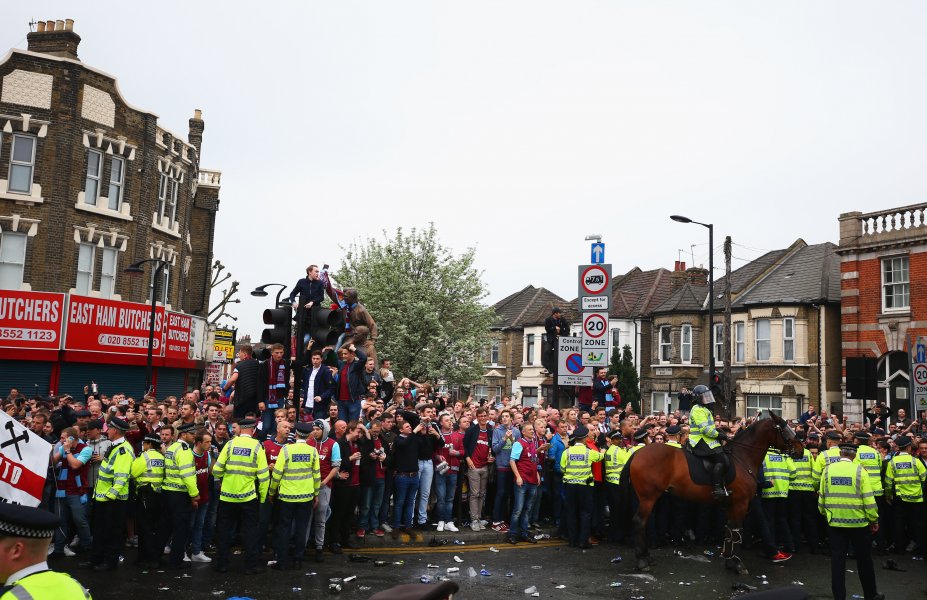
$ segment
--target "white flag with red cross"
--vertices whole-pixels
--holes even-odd
[[[30,506],[38,506],[42,499],[52,445],[4,412],[0,412],[0,498],[7,502]]]

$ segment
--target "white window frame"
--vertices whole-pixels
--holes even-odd
[[[651,391],[651,397],[650,414],[655,415],[662,411],[668,415],[674,412],[678,407],[678,395],[672,392],[660,391]]]
[[[492,339],[490,346],[490,364],[494,366],[498,365],[500,345],[498,339]]]
[[[13,134],[11,143],[7,190],[10,193],[31,195],[35,168],[35,159],[37,148],[37,138],[33,136],[24,134]],[[15,153],[17,140],[24,139],[31,141],[32,147],[31,155],[29,161],[15,160]],[[14,168],[23,168],[28,169],[27,189],[23,190],[13,188],[13,174]]]
[[[745,323],[741,321],[742,322],[735,322],[732,326],[734,330],[734,340],[735,342],[733,350],[734,354],[734,363],[744,363],[746,358],[745,355]]]
[[[882,307],[884,312],[910,311],[910,268],[909,257],[905,255],[882,258],[880,262],[882,289],[881,287]],[[896,280],[895,273],[899,273],[900,280]]]
[[[724,361],[724,323],[714,323],[714,333],[713,337],[714,347],[715,361],[719,363]]]
[[[756,362],[768,362],[771,357],[771,320],[767,318],[754,319],[755,356]],[[763,338],[760,337],[760,323],[765,323],[766,332]],[[762,343],[765,348],[766,357],[762,359],[760,349]]]
[[[691,364],[692,360],[692,328],[691,324],[682,324],[680,333],[681,347],[681,362],[684,364]]]
[[[532,407],[537,405],[537,401],[540,393],[540,388],[537,386],[527,386],[519,388],[522,392],[521,405],[525,407]]]
[[[172,225],[176,220],[176,215],[179,186],[179,181],[174,178],[170,178],[169,185],[169,194],[167,199],[170,207],[170,213],[169,220]]]
[[[99,290],[101,298],[111,298],[115,293],[115,286],[118,270],[118,261],[119,249],[115,247],[104,247],[101,257],[101,274]],[[112,262],[108,273],[107,264],[107,257],[112,256]]]
[[[668,325],[659,326],[658,335],[659,354],[658,359],[661,364],[667,364],[671,362],[672,356],[672,328]]]
[[[119,211],[122,203],[124,185],[125,181],[125,174],[126,160],[120,157],[112,156],[110,163],[110,176],[108,192],[108,207],[110,210]],[[120,176],[118,180],[113,179],[114,168],[117,163],[121,165],[119,172]]]
[[[88,150],[87,157],[87,163],[85,172],[84,197],[85,204],[96,206],[100,191],[100,185],[102,177],[103,165],[103,156],[102,152],[95,150]],[[90,171],[90,162],[92,157],[95,157],[97,161],[97,171],[96,175],[92,175]],[[94,185],[95,193],[91,195],[89,191],[91,181]]]
[[[95,263],[96,249],[96,245],[91,243],[82,242],[78,244],[78,255],[75,288],[75,292],[80,295],[90,295],[91,290],[93,290],[93,276]],[[82,254],[89,253],[89,264],[82,260]],[[82,262],[84,262],[86,268],[82,268]]]
[[[157,213],[159,221],[163,216],[166,203],[169,177],[167,173],[161,173],[159,180],[158,196]]]
[[[18,290],[22,288],[24,276],[24,270],[25,258],[28,242],[28,236],[24,233],[7,231],[0,234],[0,289]],[[8,242],[13,238],[22,239],[22,249],[21,256],[15,257],[5,256],[4,247],[8,247]],[[8,286],[4,285],[2,274],[8,271],[12,273],[15,269],[19,271],[18,283]],[[7,268],[9,264],[14,266],[12,269]]]
[[[792,317],[783,318],[783,360],[786,362],[795,362],[795,319]]]
[[[771,410],[781,417],[782,415],[782,397],[768,394],[746,394],[746,415],[754,416],[758,410],[762,410],[764,414]]]
[[[525,366],[534,366],[535,340],[535,334],[526,334],[525,351],[526,351],[525,358]]]

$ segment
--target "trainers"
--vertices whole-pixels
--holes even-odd
[[[191,557],[192,562],[205,563],[209,563],[213,560],[210,557],[206,556],[204,552],[200,551],[202,552],[196,554],[192,554]]]
[[[437,525],[437,531],[439,532],[443,532],[445,529],[445,522],[443,521],[439,521]]]
[[[381,527],[374,530],[374,535],[377,537],[384,537],[386,532],[385,530],[385,526]]]
[[[126,546],[131,547],[138,547],[138,536],[134,536],[129,538],[128,538],[126,542]]]
[[[771,558],[772,562],[777,563],[788,561],[793,555],[780,551]]]
[[[356,537],[360,538],[364,538],[366,535],[366,530],[364,529],[358,529],[356,533]]]
[[[68,557],[72,557],[76,556],[77,553],[72,550],[67,546],[64,546],[63,551],[64,556]]]
[[[493,523],[492,529],[495,531],[504,533],[509,531],[508,525],[504,522]]]
[[[185,554],[183,560],[184,563],[188,563],[192,562],[190,556],[190,555]]]
[[[444,524],[444,530],[447,531],[454,532],[458,532],[459,530],[452,521],[449,521]]]
[[[472,531],[477,532],[481,530],[481,527],[479,521],[472,521],[471,523],[471,527]]]
[[[168,555],[169,555],[171,551],[171,547],[168,545],[166,546],[165,546],[163,554]]]

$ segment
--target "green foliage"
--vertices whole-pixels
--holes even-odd
[[[619,354],[618,347],[613,350],[612,358],[609,373],[618,375],[619,381],[618,386],[619,392],[624,403],[630,402],[636,413],[640,413],[640,397],[639,378],[632,357],[630,345],[625,345]]]
[[[398,228],[391,238],[384,230],[384,240],[368,239],[362,244],[353,244],[347,248],[343,266],[335,276],[340,286],[357,288],[361,302],[377,322],[380,337],[376,342],[378,357],[391,359],[396,376],[406,376],[416,381],[445,381],[450,385],[469,383],[482,376],[482,354],[490,342],[489,329],[495,317],[492,309],[481,304],[486,295],[481,272],[474,269],[474,249],[469,249],[457,256],[439,242],[434,223],[423,230]]]

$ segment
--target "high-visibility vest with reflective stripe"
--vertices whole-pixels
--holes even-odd
[[[219,499],[226,502],[241,503],[257,499],[262,503],[266,500],[269,484],[269,478],[266,455],[261,444],[249,436],[239,435],[225,445],[213,469],[214,478],[221,480]]]
[[[153,449],[142,452],[143,453],[133,460],[131,470],[131,477],[136,483],[137,487],[149,486],[155,491],[160,491],[164,477],[164,456],[158,451]]]
[[[80,583],[67,574],[46,570],[29,575],[12,583],[13,587],[1,596],[0,600],[42,600],[54,598],[56,600],[91,600],[91,595]]]
[[[820,453],[812,466],[812,482],[817,490],[820,486],[820,482],[824,468],[828,465],[838,461],[840,459],[839,446],[834,446]]]
[[[861,443],[857,448],[857,453],[855,461],[863,465],[870,479],[870,483],[876,496],[883,496],[882,473],[882,458],[880,453],[872,447]]]
[[[116,446],[111,448],[106,457],[101,463],[94,491],[94,499],[101,502],[113,500],[127,500],[128,496],[131,467],[135,457],[133,448],[126,440]]]
[[[642,442],[633,446],[627,450],[628,454],[628,458],[629,457],[647,445],[646,444]]]
[[[604,466],[605,482],[613,484],[618,484],[620,480],[620,476],[629,455],[621,446],[614,445],[607,448],[605,453]]]
[[[586,447],[582,439],[565,450],[561,456],[560,462],[563,475],[563,483],[568,484],[593,485],[592,463],[603,460],[604,456],[601,452]]]
[[[679,448],[683,448],[683,447],[679,442],[670,440],[665,442],[665,445],[671,447]]]
[[[838,459],[838,461],[825,466],[819,489],[818,508],[832,527],[862,527],[878,521],[878,512],[874,494],[868,477],[863,466],[848,459]]]
[[[162,491],[173,492],[185,492],[192,498],[199,497],[197,485],[193,451],[185,441],[175,441],[164,454],[165,474],[162,486]]]
[[[321,485],[320,466],[319,455],[315,448],[301,440],[295,443],[286,445],[280,452],[271,475],[270,494],[275,495],[283,502],[305,502],[310,501],[317,495]]]
[[[772,487],[761,490],[761,497],[765,499],[787,498],[792,468],[789,458],[776,451],[769,450],[764,458],[763,465],[765,476],[768,481],[772,482]]]
[[[899,453],[892,457],[887,466],[886,473],[886,488],[891,489],[894,485],[894,496],[905,502],[920,503],[924,502],[922,487],[927,476],[927,469],[919,459],[907,453]]]
[[[690,429],[688,440],[689,445],[695,447],[702,439],[711,448],[718,448],[721,444],[717,439],[718,433],[714,425],[714,415],[708,408],[702,405],[697,405],[691,409],[689,417]]]
[[[805,447],[802,457],[796,459],[790,458],[792,469],[789,485],[789,491],[815,492],[815,489],[812,477],[812,467],[814,458],[810,451]]]

